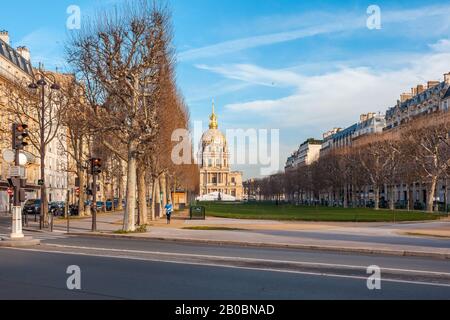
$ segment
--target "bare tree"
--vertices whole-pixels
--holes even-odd
[[[409,145],[409,148],[406,148],[410,158],[415,161],[420,171],[420,175],[423,181],[429,185],[429,195],[427,199],[427,212],[433,212],[437,186],[439,179],[446,178],[450,164],[450,140],[449,136],[450,128],[450,115],[440,113],[428,116],[410,123],[405,129],[402,135],[402,139],[405,144]]]

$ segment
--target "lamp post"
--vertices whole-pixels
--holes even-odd
[[[40,116],[38,117],[39,121],[40,147],[40,185],[41,191],[40,195],[41,200],[40,221],[40,229],[42,230],[44,226],[45,217],[48,211],[48,210],[45,181],[45,165],[46,147],[45,130],[46,124],[45,117],[46,113],[45,102],[46,89],[52,91],[59,91],[61,88],[57,82],[54,76],[50,74],[46,74],[40,69],[35,73],[33,82],[29,84],[28,88],[34,91],[40,90]],[[46,80],[50,81],[52,83],[50,85]],[[35,79],[40,78],[37,80]]]

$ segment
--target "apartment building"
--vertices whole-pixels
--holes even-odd
[[[428,81],[426,85],[419,85],[411,89],[411,92],[401,94],[400,98],[395,106],[389,109],[386,114],[386,130],[392,129],[406,123],[416,117],[423,116],[441,110],[448,110],[449,105],[450,73],[444,74],[444,81]]]

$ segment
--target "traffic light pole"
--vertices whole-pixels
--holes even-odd
[[[93,181],[92,192],[93,196],[92,211],[92,232],[96,232],[97,230],[97,176],[94,172],[93,177]]]
[[[20,200],[20,183],[18,186],[17,183],[14,186],[14,196],[12,212],[12,231],[10,235],[10,239],[20,239],[24,238],[22,227],[22,210]],[[15,165],[17,168],[20,164],[19,158],[20,156],[20,152],[18,148],[15,148]],[[12,128],[15,130],[15,127]]]
[[[97,178],[98,176],[101,172],[102,163],[101,159],[97,158],[91,158],[90,161],[90,171],[93,178],[92,187],[92,208],[91,206],[92,214],[92,232],[96,232],[97,230]]]

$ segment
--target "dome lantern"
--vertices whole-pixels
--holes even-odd
[[[212,129],[218,129],[218,119],[215,113],[215,104],[213,99],[212,106],[212,115],[211,113],[209,128]]]

